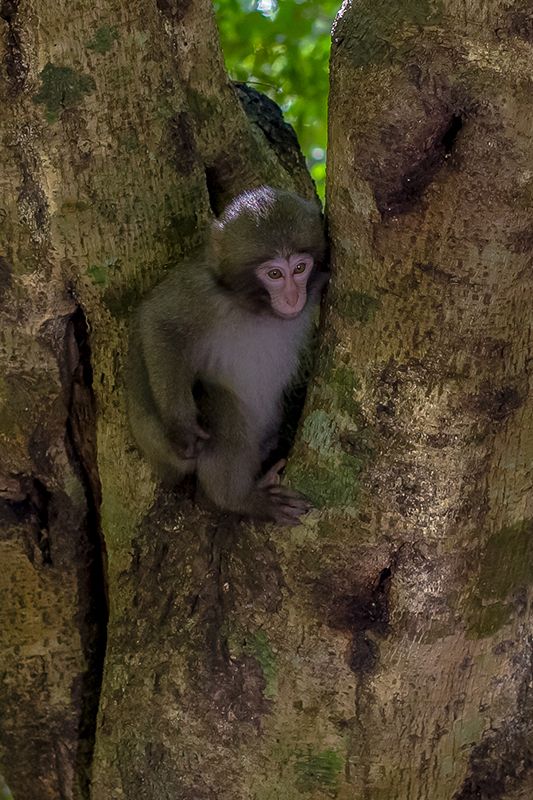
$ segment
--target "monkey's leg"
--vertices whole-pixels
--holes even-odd
[[[210,434],[210,438],[205,444],[197,459],[197,473],[200,484],[207,497],[220,508],[242,513],[246,513],[247,499],[253,489],[256,477],[260,469],[259,445],[240,406],[237,396],[231,390],[202,379],[202,391],[197,400],[200,416]]]
[[[253,423],[249,420],[234,393],[222,387],[204,384],[204,393],[199,402],[201,415],[206,419],[211,437],[198,457],[197,466],[198,478],[204,492],[218,507],[260,519],[270,519],[282,524],[296,524],[300,516],[312,507],[301,494],[277,485],[277,474],[283,465],[280,461],[262,477],[258,479],[261,461],[259,437],[254,435]]]
[[[138,445],[157,474],[167,483],[173,485],[177,484],[187,475],[195,471],[196,465],[196,458],[183,459],[179,457],[173,448],[160,423],[156,416],[141,408],[131,405],[130,410],[131,425]]]

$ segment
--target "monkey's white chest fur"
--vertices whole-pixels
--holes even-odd
[[[238,397],[244,412],[258,428],[261,435],[268,435],[278,428],[282,394],[296,373],[300,352],[310,326],[311,312],[307,308],[295,320],[284,320],[269,316],[259,316],[233,309],[228,313],[223,313],[209,335],[199,346],[199,368],[233,391]]]

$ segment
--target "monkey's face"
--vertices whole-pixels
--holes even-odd
[[[272,310],[277,316],[286,319],[291,319],[297,316],[305,307],[307,299],[307,284],[313,270],[313,257],[307,253],[294,253],[287,257],[277,257],[262,263],[255,269],[255,275],[268,292]]]

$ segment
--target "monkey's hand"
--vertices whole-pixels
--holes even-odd
[[[198,457],[205,445],[206,441],[210,438],[210,434],[203,429],[195,419],[188,424],[174,422],[169,430],[169,437],[174,449],[181,459],[194,459]]]

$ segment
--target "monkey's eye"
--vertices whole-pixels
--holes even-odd
[[[282,276],[282,271],[276,268],[271,270],[267,273],[270,278],[276,280],[281,278]]]
[[[299,274],[303,273],[306,269],[307,265],[305,262],[301,262],[299,263],[298,263],[294,270],[294,274]]]

